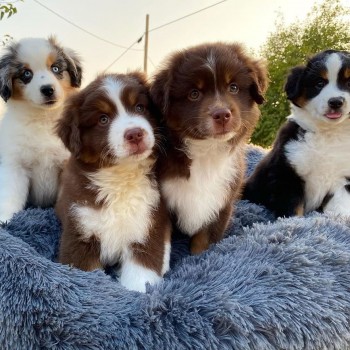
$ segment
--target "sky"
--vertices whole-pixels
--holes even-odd
[[[84,75],[83,86],[87,84],[107,68],[109,72],[123,73],[137,69],[143,69],[144,47],[144,39],[125,53],[125,49],[137,41],[145,31],[146,14],[149,14],[148,74],[152,74],[167,55],[174,51],[205,42],[225,41],[230,42],[234,41],[243,43],[247,48],[258,50],[264,43],[269,34],[274,31],[278,13],[282,14],[286,23],[305,18],[313,5],[321,0],[168,0],[25,0],[13,0],[19,12],[8,19],[0,20],[0,37],[7,33],[17,40],[26,37],[47,37],[55,34],[60,43],[75,50],[83,58]],[[350,0],[342,0],[344,4],[350,6]],[[210,6],[207,10],[200,10]],[[198,13],[187,16],[198,11]]]

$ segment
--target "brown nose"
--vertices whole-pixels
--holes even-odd
[[[124,135],[125,140],[129,142],[130,143],[138,144],[143,138],[144,134],[144,130],[140,128],[134,128],[126,131]]]
[[[229,121],[232,116],[232,115],[229,109],[225,108],[220,108],[222,109],[217,109],[212,113],[212,117],[216,123],[221,124],[225,124]]]

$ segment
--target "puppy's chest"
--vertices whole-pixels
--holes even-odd
[[[108,179],[101,177],[94,177],[91,188],[97,191],[96,203],[100,206],[96,208],[86,205],[74,204],[71,210],[81,229],[81,233],[82,239],[88,239],[94,236],[100,240],[101,244],[101,259],[106,262],[114,262],[131,243],[142,243],[147,239],[153,218],[153,212],[159,204],[160,195],[155,183],[146,175],[136,173],[114,175],[116,176]]]
[[[350,131],[349,127],[342,128],[340,125],[338,132],[328,133],[319,133],[306,132],[304,140],[292,141],[286,144],[285,149],[287,158],[296,171],[299,176],[305,181],[307,206],[309,210],[315,209],[322,201],[325,195],[333,190],[340,184],[344,182],[344,178],[350,176]]]
[[[238,152],[230,152],[224,149],[224,152],[209,151],[205,153],[193,156],[192,162],[190,168],[190,176],[188,179],[181,177],[176,177],[163,181],[161,186],[167,205],[178,217],[178,223],[181,229],[191,235],[195,233],[204,225],[212,221],[223,207],[226,203],[230,194],[230,188],[237,178],[239,171],[238,167],[240,165]]]

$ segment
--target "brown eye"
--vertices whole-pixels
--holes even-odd
[[[99,119],[99,124],[105,126],[103,125],[107,125],[109,122],[109,118],[108,116],[104,114],[105,115],[101,115]]]
[[[198,100],[200,96],[200,94],[199,90],[195,89],[192,89],[194,90],[191,90],[190,94],[189,92],[188,98],[193,101]]]
[[[238,84],[232,83],[229,86],[229,92],[233,94],[237,94],[239,91],[239,87],[236,85]]]
[[[326,85],[325,81],[324,80],[320,80],[316,82],[315,87],[320,90]]]
[[[145,110],[145,106],[141,104],[137,104],[135,107],[135,111],[138,113],[143,113]]]

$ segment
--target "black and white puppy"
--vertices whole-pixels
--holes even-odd
[[[53,128],[61,114],[66,97],[80,86],[82,74],[81,64],[78,57],[72,50],[61,47],[54,38],[45,39],[41,38],[26,38],[12,44],[6,48],[0,59],[0,94],[6,103],[7,107],[0,126],[0,222],[8,221],[17,212],[24,208],[28,198],[33,205],[44,206],[53,205],[56,199],[59,174],[64,161],[69,155],[62,142],[54,132]]]
[[[302,215],[311,211],[320,209],[338,214],[350,215],[350,195],[349,191],[350,165],[349,159],[350,155],[350,52],[328,50],[319,53],[310,58],[305,66],[299,66],[292,69],[285,86],[287,97],[291,102],[291,114],[286,122],[280,129],[275,141],[273,148],[261,162],[246,183],[243,198],[265,206],[279,216]]]

